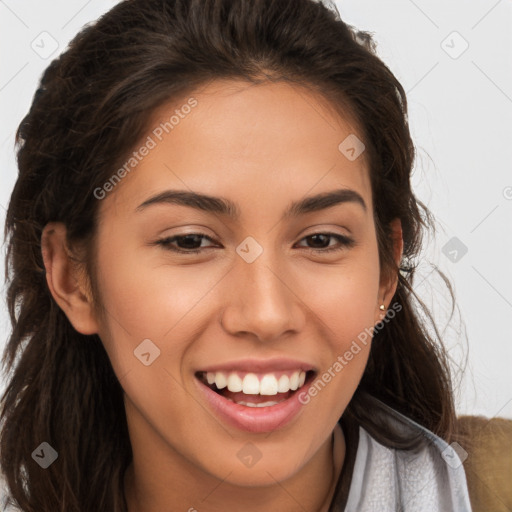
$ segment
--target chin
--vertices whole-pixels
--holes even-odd
[[[273,464],[264,464],[261,460],[256,465],[250,468],[231,468],[231,472],[227,478],[223,477],[219,474],[218,478],[222,478],[223,482],[242,487],[256,487],[275,486],[276,482],[283,482],[290,478],[297,472],[297,468],[290,462],[288,465],[286,461],[277,462]]]

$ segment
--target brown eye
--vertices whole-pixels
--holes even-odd
[[[315,233],[302,239],[310,242],[314,247],[305,247],[317,252],[327,252],[340,250],[354,246],[354,240],[346,236],[338,234],[332,233]],[[329,243],[331,239],[335,239],[338,241],[338,245],[331,246]]]
[[[159,240],[155,243],[162,246],[167,249],[175,252],[184,253],[200,253],[204,249],[209,248],[200,245],[203,239],[214,241],[206,235],[198,233],[191,233],[193,234],[178,235]]]

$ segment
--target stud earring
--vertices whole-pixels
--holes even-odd
[[[380,310],[383,311],[386,309],[385,305],[383,304],[382,303],[379,307]]]

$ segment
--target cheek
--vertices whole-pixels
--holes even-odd
[[[143,417],[163,432],[166,425],[172,425],[173,436],[186,437],[191,417],[199,426],[204,419],[201,415],[204,411],[189,399],[188,389],[182,374],[184,360],[195,339],[194,329],[201,329],[198,317],[202,308],[208,304],[208,293],[220,278],[204,272],[199,276],[193,266],[174,267],[162,265],[155,267],[128,251],[123,255],[113,246],[105,244],[98,257],[101,298],[107,310],[106,323],[100,335],[116,375],[125,393],[128,408],[131,412],[129,421],[138,422]],[[189,415],[177,415],[176,411],[189,410]]]
[[[100,286],[104,303],[118,322],[128,331],[134,335],[148,337],[150,334],[160,339],[172,328],[177,321],[197,304],[208,290],[214,286],[217,279],[206,272],[198,272],[196,265],[178,265],[175,259],[166,264],[166,250],[159,247],[141,247],[132,242],[132,246],[123,245],[123,237],[129,240],[134,238],[133,233],[128,233],[124,236],[113,237],[103,234],[103,245],[99,252],[100,274]]]
[[[379,263],[376,245],[374,250],[367,247],[362,248],[342,265],[329,269],[325,268],[314,273],[314,277],[304,273],[308,278],[302,277],[308,305],[314,313],[312,320],[322,331],[322,342],[317,349],[322,355],[323,366],[317,378],[318,384],[310,397],[304,397],[305,402],[312,401],[317,392],[323,399],[316,402],[314,407],[329,411],[333,418],[339,417],[347,405],[361,378],[367,363],[375,320],[375,310],[378,298],[379,286]]]
[[[99,266],[98,277],[102,301],[107,311],[105,323],[100,336],[110,357],[118,375],[123,375],[141,362],[136,359],[135,353],[144,340],[150,340],[160,352],[161,357],[176,366],[186,349],[188,341],[194,338],[189,319],[194,314],[194,310],[208,292],[214,287],[218,277],[203,272],[199,278],[193,265],[177,267],[160,263],[157,267],[147,260],[140,249],[120,251],[121,241],[108,237],[108,243],[104,242],[100,249],[98,257]]]
[[[300,278],[308,306],[320,317],[327,328],[327,334],[332,343],[340,350],[361,332],[374,325],[379,289],[379,265],[377,253],[362,248],[359,252],[338,267],[320,268],[314,272],[306,273]]]
[[[345,286],[335,292],[329,297],[321,316],[322,322],[326,327],[323,331],[322,342],[317,352],[321,353],[322,366],[313,384],[301,398],[302,403],[311,407],[310,415],[317,418],[324,417],[329,418],[324,422],[330,425],[337,421],[348,405],[363,375],[368,359],[371,346],[376,287],[373,279],[368,280],[344,280]]]

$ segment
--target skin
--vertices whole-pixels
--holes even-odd
[[[198,392],[194,373],[207,365],[243,358],[288,357],[310,362],[323,374],[364,330],[382,319],[381,303],[389,306],[397,284],[396,277],[384,281],[379,264],[369,172],[364,153],[352,162],[337,147],[349,134],[358,133],[353,124],[335,114],[321,98],[308,90],[280,82],[255,86],[235,81],[215,81],[193,95],[199,103],[100,203],[100,223],[97,235],[97,277],[106,314],[104,318],[95,311],[86,281],[72,266],[64,243],[65,227],[59,223],[48,223],[41,239],[50,292],[78,332],[100,335],[125,393],[125,405],[134,458],[124,480],[130,512],[189,511],[245,510],[326,511],[345,455],[343,435],[333,460],[332,433],[363,375],[370,348],[369,342],[287,426],[269,433],[247,433],[222,422],[208,408]],[[226,198],[238,204],[241,214],[238,220],[176,204],[156,204],[136,213],[137,206],[153,195],[168,189],[188,190]],[[280,219],[289,202],[341,188],[354,189],[365,199],[366,211],[356,202],[347,202],[294,218]],[[189,233],[205,234],[202,254],[177,254],[153,241]],[[149,338],[160,350],[160,356],[146,367],[132,354],[142,340]],[[249,235],[263,248],[263,253],[249,265],[235,249]],[[356,244],[326,254],[324,247],[341,246],[336,238],[313,241],[307,237],[325,231],[351,237]],[[236,455],[249,441],[258,448],[262,458],[252,467],[246,467]],[[154,126],[168,118],[181,103],[166,105],[154,113]],[[394,221],[395,256],[398,263],[402,252],[400,222]],[[174,246],[186,250],[188,245],[174,241]]]

